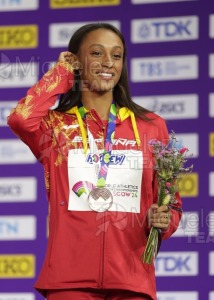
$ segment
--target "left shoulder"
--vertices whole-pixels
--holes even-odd
[[[164,139],[164,141],[168,140],[168,130],[165,119],[164,119],[160,116],[152,112],[150,112],[146,115],[149,119],[148,121],[140,119],[137,119],[137,123],[139,130],[140,134],[144,134],[146,133],[149,138],[154,138],[163,141]]]
[[[146,121],[148,120],[143,120],[138,118],[138,122],[144,124],[144,127],[147,123],[147,126],[151,127],[152,126],[165,126],[166,122],[162,117],[157,114],[153,112],[150,112],[145,116],[150,120]]]

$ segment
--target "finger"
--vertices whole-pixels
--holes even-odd
[[[161,213],[162,212],[169,212],[170,210],[168,206],[166,205],[161,205],[163,206],[158,207],[157,212]]]
[[[166,224],[170,222],[171,214],[169,213],[155,213],[157,214],[153,214],[150,219],[150,222],[155,223],[162,223]]]
[[[72,59],[73,56],[74,58],[74,54],[68,51],[65,51],[60,53],[58,61],[63,62],[68,61],[66,62],[70,62]]]
[[[170,222],[169,218],[163,217],[162,217],[157,220],[153,220],[152,225],[153,226],[157,228],[164,229],[168,228],[170,223]]]

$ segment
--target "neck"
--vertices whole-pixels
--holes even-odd
[[[102,121],[103,120],[108,120],[109,115],[110,107],[112,103],[113,98],[113,94],[111,93],[100,94],[94,93],[89,93],[85,92],[87,93],[82,93],[82,102],[85,108],[89,110],[94,109],[98,114]]]

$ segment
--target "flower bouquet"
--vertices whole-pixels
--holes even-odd
[[[190,151],[185,147],[178,147],[178,142],[176,139],[175,134],[172,130],[169,141],[166,145],[159,141],[154,139],[149,141],[149,145],[152,147],[152,151],[154,155],[156,164],[154,168],[157,172],[158,190],[158,206],[167,205],[171,209],[183,211],[181,209],[176,207],[176,203],[177,203],[175,194],[178,192],[178,183],[181,178],[187,173],[192,171],[193,165],[189,167],[185,168],[184,165],[187,161],[186,156],[187,151]],[[141,261],[150,265],[157,256],[160,244],[160,236],[161,230],[152,226],[150,232],[145,250],[141,256]]]

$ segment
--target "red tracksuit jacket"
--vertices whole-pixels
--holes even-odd
[[[67,92],[73,84],[73,74],[71,66],[66,63],[57,63],[54,68],[44,75],[42,79],[30,89],[25,97],[19,101],[17,106],[11,113],[8,119],[8,124],[21,140],[29,146],[31,150],[44,167],[45,180],[49,206],[49,235],[46,255],[41,272],[34,287],[44,295],[47,289],[86,288],[109,289],[126,289],[147,294],[153,299],[156,299],[156,290],[154,265],[141,264],[140,257],[145,248],[149,231],[146,222],[146,217],[149,207],[157,201],[157,189],[152,154],[148,150],[148,141],[153,138],[160,140],[168,139],[168,134],[164,119],[152,113],[148,116],[154,119],[151,123],[136,119],[137,126],[141,141],[141,148],[143,160],[142,180],[140,190],[140,211],[110,211],[102,213],[88,210],[68,210],[69,193],[68,162],[68,153],[70,149],[81,149],[83,145],[76,115],[73,110],[66,113],[56,112],[50,108],[55,104],[58,95]],[[126,108],[121,108],[117,116],[114,149],[135,151],[137,148],[130,118]],[[97,140],[98,148],[102,148],[106,129],[96,112],[92,110],[87,113],[90,129]],[[177,228],[181,216],[179,212],[173,210],[170,228],[162,234],[164,239],[169,237]],[[181,200],[177,194],[178,206],[181,206]],[[127,169],[122,172],[129,172]]]

